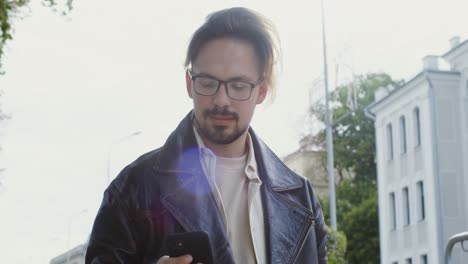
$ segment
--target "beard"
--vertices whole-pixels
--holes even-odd
[[[218,107],[217,107],[203,111],[201,118],[202,118],[201,123],[195,116],[195,124],[199,132],[203,138],[215,144],[223,145],[232,143],[242,136],[242,134],[246,131],[248,127],[239,127],[239,116],[237,113],[229,111],[227,108],[222,109]],[[231,132],[228,131],[229,127],[224,125],[218,125],[210,124],[209,120],[210,116],[220,116],[228,118],[232,118],[234,122],[234,126]]]

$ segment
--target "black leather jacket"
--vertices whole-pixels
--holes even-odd
[[[155,263],[162,256],[167,254],[164,242],[166,236],[172,233],[203,230],[209,234],[213,251],[215,263],[226,264],[234,263],[231,250],[226,236],[223,222],[210,188],[200,164],[196,140],[192,130],[191,112],[170,136],[164,146],[142,156],[124,169],[105,191],[102,203],[95,220],[86,255],[86,263]],[[267,255],[269,263],[326,263],[326,231],[320,205],[308,180],[289,170],[271,150],[249,129],[254,146],[259,176],[263,182],[260,191],[263,200]]]

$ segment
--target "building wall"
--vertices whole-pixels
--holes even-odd
[[[373,107],[373,111],[376,115],[376,136],[378,159],[379,210],[381,255],[382,263],[403,263],[411,257],[412,263],[420,263],[421,256],[427,255],[428,263],[442,263],[446,244],[452,235],[468,230],[468,193],[468,178],[467,173],[468,155],[466,124],[468,114],[464,109],[468,109],[463,92],[465,88],[466,75],[455,72],[428,71],[423,73]],[[463,254],[459,246],[453,250],[453,263],[468,263],[468,254]],[[417,144],[415,115],[413,110],[417,107],[419,111],[421,134],[421,145]],[[424,197],[425,219],[420,218],[421,199],[418,191],[421,181],[424,187]],[[393,159],[389,154],[388,124],[392,125]],[[395,196],[396,228],[392,229],[393,224],[393,212],[390,193]],[[405,196],[408,192],[409,208],[409,224],[407,224]],[[402,116],[405,121],[405,134],[401,130]],[[406,151],[402,151],[405,140],[406,134]]]
[[[428,231],[436,229],[436,217],[434,192],[430,191],[434,186],[432,170],[431,154],[432,150],[430,130],[429,100],[428,85],[422,79],[408,90],[403,97],[396,99],[383,108],[381,113],[377,114],[376,127],[376,137],[378,157],[378,174],[381,258],[383,263],[405,263],[406,258],[411,258],[413,263],[418,263],[422,255],[426,255],[430,263],[437,263],[437,233]],[[423,181],[425,205],[425,220],[420,220],[418,214],[417,182]],[[410,221],[409,225],[404,224],[403,188],[408,188]],[[417,145],[415,133],[417,125],[415,124],[413,112],[416,107],[420,110],[421,145]],[[393,160],[388,157],[387,124],[392,124],[393,138]],[[406,153],[401,153],[402,134],[400,132],[400,119],[403,115],[405,117],[406,129]],[[390,193],[394,193],[396,209],[396,228],[392,230],[392,219],[390,199]]]
[[[460,104],[461,122],[462,140],[464,147],[462,151],[462,177],[465,183],[463,190],[468,190],[468,128],[468,65],[461,69],[461,79],[459,87],[460,91],[460,95],[459,100]],[[465,208],[462,209],[465,214],[465,225],[467,231],[468,229],[468,193],[465,191],[461,194],[464,196],[464,201],[467,201]]]
[[[284,158],[283,157],[284,162],[290,169],[296,173],[309,179],[317,195],[321,197],[326,197],[328,194],[328,186],[327,173],[321,157],[321,152],[317,151],[298,151],[291,154]]]
[[[468,230],[468,195],[466,191],[468,188],[468,96],[468,40],[466,40],[462,43],[452,47],[452,50],[442,56],[448,61],[452,69],[461,73],[461,76],[459,86],[459,109],[461,114],[460,127],[461,137],[459,140],[461,146],[463,146],[460,157],[461,160],[460,177],[457,177],[458,184],[464,186],[460,195],[460,199],[462,199],[462,203],[459,207],[461,211],[459,213],[464,216],[464,220],[460,227],[466,231]],[[467,253],[461,252],[460,247],[455,247],[454,254],[462,263],[468,263]],[[457,226],[449,228],[455,229],[460,228]],[[459,40],[454,42],[459,42]]]
[[[442,226],[442,241],[446,242],[453,235],[467,230],[466,219],[466,201],[464,192],[465,180],[463,177],[463,152],[462,123],[460,107],[460,77],[450,81],[444,78],[434,79],[435,113],[435,118],[437,133],[436,141],[439,157],[438,177],[440,189]]]
[[[468,179],[468,164],[467,159],[468,161],[468,67],[464,71],[462,76],[461,93],[464,96],[460,98],[462,101],[461,103],[462,121],[465,124],[462,126],[464,129],[464,137],[465,147],[463,153],[463,178]],[[464,210],[465,212],[465,218],[467,221],[464,225],[468,227],[468,193],[464,192],[465,197],[464,198],[466,202],[466,206]],[[465,185],[464,189],[468,191],[468,180],[465,181]]]

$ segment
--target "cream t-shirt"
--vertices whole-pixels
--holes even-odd
[[[254,151],[250,136],[248,134],[248,150],[247,154],[239,158],[229,158],[217,157],[210,149],[206,148],[196,128],[193,127],[199,148],[202,167],[212,190],[221,215],[223,219],[228,240],[230,244],[236,263],[243,264],[257,263],[261,264],[266,262],[265,233],[263,214],[263,207],[260,193],[261,179],[258,177]]]

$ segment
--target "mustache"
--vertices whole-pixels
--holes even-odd
[[[226,108],[215,107],[212,109],[208,109],[203,112],[203,114],[205,118],[209,116],[215,115],[216,116],[223,116],[230,117],[236,119],[240,118],[239,117],[239,115],[235,112],[230,111]]]

